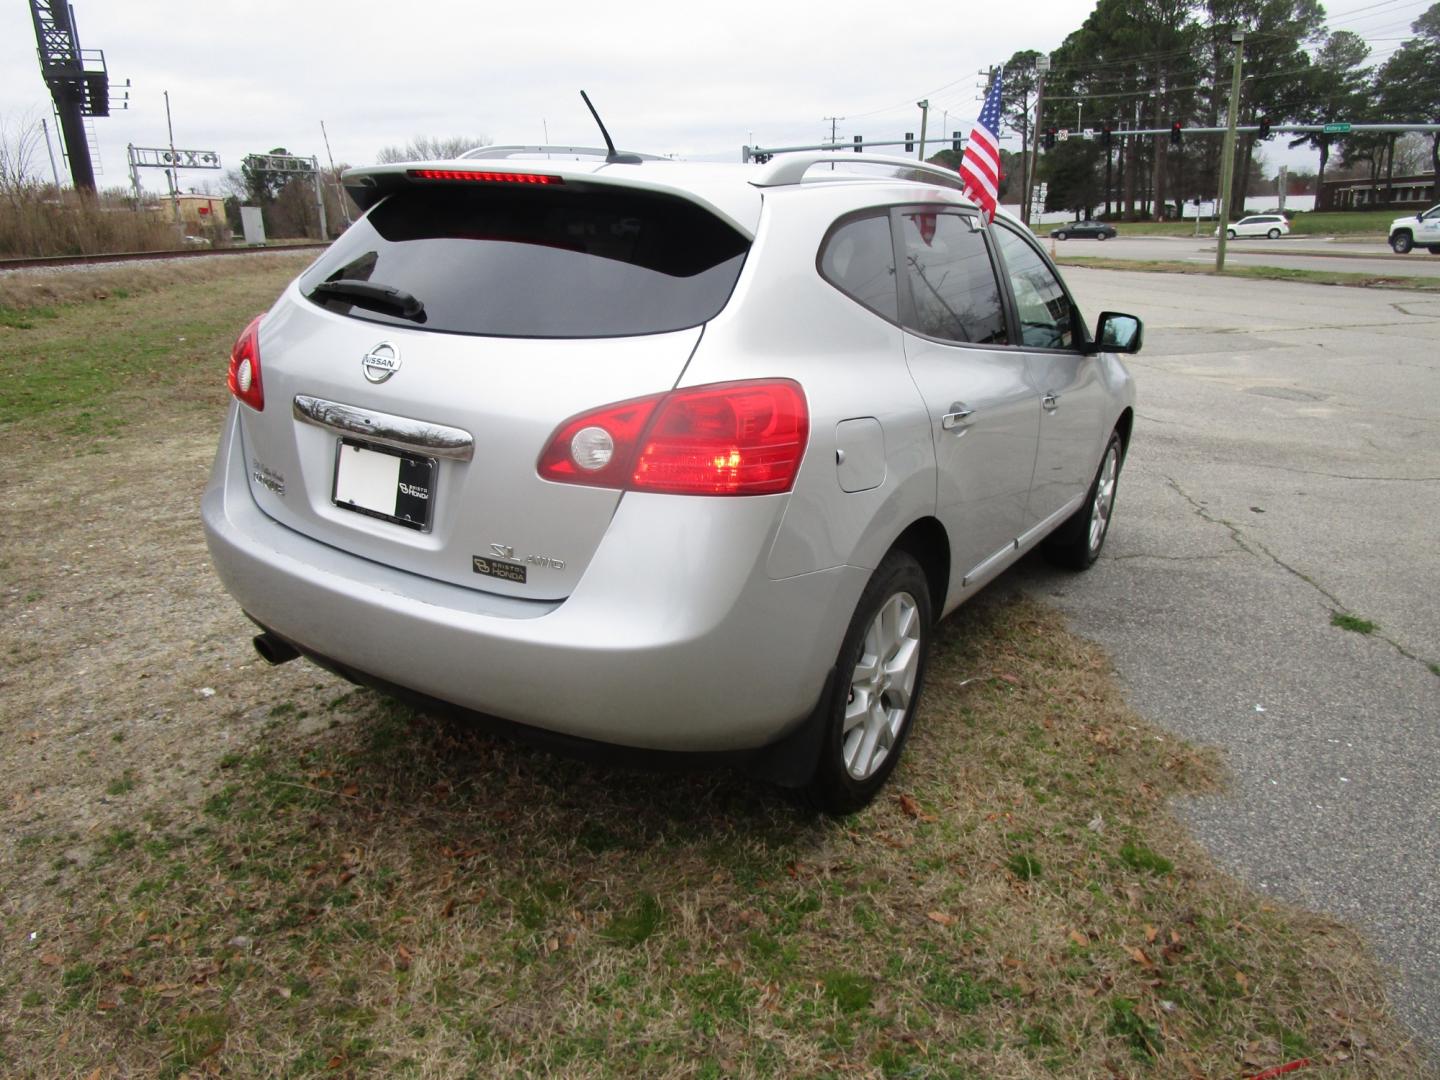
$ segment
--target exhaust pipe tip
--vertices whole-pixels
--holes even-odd
[[[268,632],[254,636],[253,645],[259,656],[271,665],[279,665],[295,659],[300,655],[299,651],[288,642]]]

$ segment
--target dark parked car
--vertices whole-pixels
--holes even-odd
[[[1078,221],[1065,224],[1051,231],[1049,234],[1053,239],[1064,240],[1068,238],[1105,240],[1117,236],[1117,230],[1112,226],[1103,222],[1093,221]]]

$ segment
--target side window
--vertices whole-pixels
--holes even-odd
[[[841,224],[831,232],[825,243],[819,259],[819,269],[822,276],[839,290],[869,309],[893,322],[899,322],[894,259],[888,213],[881,210],[874,215],[850,220]]]
[[[997,225],[992,231],[998,240],[1018,309],[1021,339],[1027,347],[1067,349],[1076,345],[1075,330],[1076,320],[1073,306],[1056,276],[1035,250],[1015,233]]]
[[[939,209],[901,211],[900,218],[904,270],[913,304],[913,316],[905,324],[918,333],[945,340],[968,343],[1004,344],[1008,341],[1000,289],[980,228],[971,216]]]

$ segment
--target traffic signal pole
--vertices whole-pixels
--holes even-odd
[[[1226,130],[1223,145],[1220,205],[1218,211],[1217,255],[1215,269],[1216,273],[1223,273],[1227,246],[1227,236],[1235,151],[1236,133],[1242,71],[1244,31],[1233,31],[1231,37],[1234,49],[1233,71]]]

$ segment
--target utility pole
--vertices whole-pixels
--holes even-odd
[[[926,127],[927,123],[929,103],[927,99],[917,102],[917,106],[922,110],[922,119],[920,137],[918,148],[918,156],[917,160],[923,162],[925,158]]]
[[[1031,161],[1022,200],[1022,220],[1027,226],[1031,223],[1033,198],[1033,193],[1036,183],[1038,164],[1038,154],[1041,135],[1043,93],[1045,77],[1051,67],[1051,60],[1048,54],[1038,58],[1036,62],[1037,79],[1034,134],[1031,150]]]
[[[837,123],[845,119],[845,117],[832,116],[823,118],[830,121],[831,125],[831,135],[830,142],[835,145],[837,137]]]
[[[1243,57],[1244,31],[1236,30],[1231,35],[1234,52],[1232,82],[1222,156],[1220,205],[1218,212],[1217,252],[1215,269],[1217,273],[1223,273],[1226,253],[1231,191]]]

